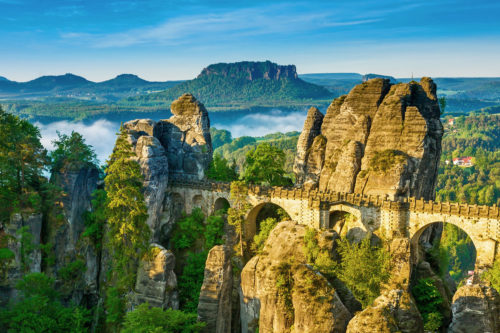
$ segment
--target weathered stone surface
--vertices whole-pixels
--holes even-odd
[[[183,179],[200,180],[204,178],[204,173],[210,163],[212,155],[212,147],[210,133],[210,123],[207,111],[203,105],[199,102],[190,94],[185,94],[171,104],[171,110],[173,115],[170,119],[161,121],[156,124],[155,130],[158,138],[166,150],[169,163],[169,174],[173,177],[179,177]]]
[[[203,331],[208,333],[209,332],[224,333],[231,332],[233,279],[231,259],[231,248],[224,245],[217,245],[210,250],[206,261],[203,284],[201,289],[198,307],[198,320],[207,323]]]
[[[6,241],[7,248],[11,250],[15,256],[14,258],[5,269],[2,266],[3,273],[0,277],[0,306],[6,305],[8,301],[17,298],[17,291],[15,288],[17,282],[22,279],[25,273],[37,272],[41,272],[41,253],[39,246],[41,240],[42,220],[42,214],[24,214],[16,213],[11,216],[10,224],[3,226],[0,225],[0,240]],[[26,232],[31,236],[31,240],[35,248],[26,258],[28,260],[27,267],[23,266],[21,250],[21,236],[16,232],[26,226]]]
[[[305,264],[306,260],[303,248],[303,238],[307,228],[292,221],[279,223],[271,233],[267,241],[262,254],[254,257],[245,265],[241,275],[241,321],[244,332],[255,332],[256,328],[261,332],[285,332],[292,326],[299,332],[340,332],[344,331],[351,315],[331,285],[321,274]],[[293,285],[289,291],[293,305],[293,314],[285,307],[283,301],[279,295],[276,282],[284,264],[289,266],[289,273],[293,279]],[[333,236],[331,232],[318,233],[319,244],[333,251]]]
[[[177,279],[174,272],[175,262],[175,257],[172,252],[168,251],[160,245],[156,244],[152,244],[153,250],[153,257],[142,260],[138,271],[135,289],[132,302],[134,307],[146,302],[154,307],[178,309],[179,305],[177,286]]]
[[[396,289],[385,292],[375,300],[373,304],[357,314],[354,317],[349,323],[347,327],[347,333],[371,332],[376,333],[394,333],[398,332],[409,333],[418,333],[423,332],[423,325],[421,316],[409,293],[401,289]]]
[[[297,151],[293,168],[293,171],[301,178],[296,180],[299,183],[303,183],[308,180],[307,174],[305,169],[310,151],[309,148],[311,147],[314,140],[321,132],[321,126],[324,116],[317,108],[311,107],[308,112],[306,120],[304,124],[303,130],[300,135],[298,140],[297,147]]]
[[[439,107],[437,101],[435,84],[428,78],[423,78],[420,83],[413,83],[391,85],[387,79],[376,78],[358,85],[348,95],[336,98],[328,108],[321,126],[321,133],[316,135],[325,141],[325,149],[312,148],[316,141],[309,138],[298,145],[298,150],[309,152],[306,160],[302,155],[298,156],[295,163],[300,167],[295,170],[299,186],[308,182],[318,185],[320,190],[329,190],[341,192],[397,196],[414,196],[429,199],[434,198],[434,190],[441,147],[442,126],[439,120]],[[372,163],[374,157],[383,152],[392,152],[399,158],[392,158],[382,170]],[[322,161],[319,174],[317,161]],[[311,164],[313,171],[308,170]]]
[[[468,286],[463,286],[457,290],[453,298],[452,309],[453,319],[447,331],[451,333],[491,333],[500,332],[500,296],[496,290],[487,286],[479,284]]]
[[[47,273],[56,277],[57,287],[65,300],[80,304],[86,298],[85,302],[91,304],[96,301],[98,290],[98,278],[100,261],[99,254],[94,247],[80,236],[85,228],[84,213],[91,210],[92,193],[98,188],[100,180],[98,168],[90,166],[83,166],[78,169],[54,174],[52,175],[51,182],[60,187],[63,191],[62,202],[62,210],[58,207],[54,206],[48,214],[47,219],[47,242],[53,244],[52,252],[55,256],[54,265],[47,267]],[[58,278],[58,270],[79,259],[85,263],[85,270],[75,281],[65,281]]]

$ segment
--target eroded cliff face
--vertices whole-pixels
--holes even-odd
[[[357,86],[347,95],[335,99],[328,108],[322,121],[320,133],[316,134],[320,116],[308,115],[303,134],[303,140],[299,140],[297,157],[295,161],[297,180],[297,184],[316,187],[323,191],[352,192],[377,195],[424,197],[431,200],[434,196],[434,190],[441,148],[441,141],[443,130],[439,118],[440,113],[436,93],[436,86],[430,78],[423,78],[420,82],[403,83],[392,85],[385,79],[372,79]],[[317,135],[311,140],[312,133]]]
[[[159,242],[166,237],[165,233],[172,229],[173,221],[171,210],[173,203],[171,198],[165,195],[169,179],[200,180],[205,177],[205,171],[211,162],[212,154],[212,147],[210,133],[210,124],[207,109],[190,94],[185,94],[171,104],[171,110],[173,115],[170,119],[155,121],[148,119],[131,120],[123,125],[129,134],[129,141],[132,146],[144,177],[144,191],[145,201],[148,208],[148,218],[147,222],[153,233],[153,241]]]
[[[279,223],[272,231],[261,254],[254,257],[246,264],[241,274],[241,322],[243,332],[255,332],[258,327],[258,332],[286,332],[293,326],[297,332],[344,332],[348,322],[352,316],[333,287],[324,276],[307,265],[304,250],[304,235],[306,231],[306,227],[291,221]],[[326,231],[318,234],[320,245],[333,251],[334,241],[334,233]]]

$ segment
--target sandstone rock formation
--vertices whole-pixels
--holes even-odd
[[[165,196],[166,189],[169,178],[173,179],[178,178],[185,180],[200,180],[204,178],[206,170],[211,162],[212,148],[210,133],[210,124],[207,111],[204,106],[200,103],[191,94],[185,94],[171,104],[171,109],[173,116],[169,119],[156,122],[149,119],[142,119],[130,121],[123,125],[129,134],[129,141],[132,145],[144,177],[144,193],[149,216],[147,222],[153,232],[153,241],[158,241],[165,238],[164,233],[170,229],[173,223],[172,216],[168,212],[172,202],[171,198]]]
[[[47,237],[46,241],[54,245],[51,250],[55,257],[53,266],[49,268],[51,274],[57,275],[58,271],[77,260],[85,262],[85,270],[73,281],[60,281],[57,285],[65,298],[80,305],[84,297],[89,299],[89,303],[95,302],[98,292],[98,280],[100,261],[99,255],[94,247],[82,239],[81,235],[85,228],[83,214],[91,209],[92,194],[98,187],[100,181],[99,170],[92,166],[81,166],[80,168],[52,174],[51,182],[60,188],[63,193],[62,200],[62,210],[54,206],[47,217],[47,225],[46,229]]]
[[[451,333],[489,333],[500,332],[500,296],[496,290],[487,286],[479,284],[475,284],[470,286],[463,286],[457,290],[453,298],[452,309],[453,319],[447,331]]]
[[[201,289],[198,307],[198,320],[206,323],[204,332],[228,333],[231,332],[232,299],[233,283],[233,276],[231,258],[231,248],[224,245],[217,245],[210,250],[206,261],[203,284]]]
[[[308,112],[304,127],[297,144],[297,152],[295,162],[293,169],[294,173],[301,177],[296,182],[305,183],[318,180],[314,177],[313,179],[309,179],[308,175],[310,174],[309,170],[305,170],[307,165],[312,167],[313,163],[308,163],[308,156],[311,151],[311,147],[315,138],[321,133],[321,126],[324,116],[317,108],[311,107]],[[320,170],[322,166],[322,161],[319,166]],[[316,174],[313,171],[312,174]]]
[[[245,266],[241,275],[241,321],[243,332],[255,332],[258,326],[259,332],[285,332],[293,326],[296,331],[303,332],[344,332],[351,315],[332,286],[326,278],[306,264],[303,239],[307,227],[291,222],[280,222],[270,234],[262,253],[252,258]],[[331,232],[325,232],[318,235],[320,245],[333,250],[333,236]]]
[[[328,108],[321,125],[321,131],[313,141],[307,133],[298,146],[298,151],[305,152],[297,155],[295,162],[298,185],[311,183],[323,190],[380,195],[424,197],[431,200],[434,196],[434,190],[441,147],[442,127],[439,118],[440,113],[436,93],[436,86],[430,78],[424,78],[418,83],[414,82],[391,85],[388,79],[375,78],[353,88],[349,94],[335,99]],[[306,134],[311,127],[309,117],[304,128]]]
[[[177,286],[177,279],[174,272],[175,262],[175,257],[172,252],[157,244],[152,244],[152,257],[143,259],[139,266],[133,300],[132,302],[134,306],[147,302],[154,307],[178,309],[179,305]]]
[[[347,326],[347,333],[371,332],[372,333],[394,333],[398,332],[407,333],[419,333],[423,332],[423,326],[421,316],[409,293],[401,289],[394,289],[384,293],[375,300],[373,304],[354,316]]]

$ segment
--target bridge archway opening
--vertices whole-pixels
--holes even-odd
[[[260,223],[264,220],[268,218],[273,218],[279,221],[283,221],[291,219],[289,214],[280,206],[276,204],[268,202],[264,202],[257,205],[251,209],[247,216],[245,226],[245,238],[247,242],[252,240],[255,235],[260,231]]]
[[[449,276],[457,284],[466,280],[468,277],[468,271],[474,271],[477,258],[477,251],[474,242],[464,230],[452,223],[440,222],[433,222],[422,227],[415,233],[411,239],[411,248],[412,262],[416,269],[416,275],[422,277],[422,270],[428,269],[429,265],[433,272],[437,274],[445,277]]]
[[[363,224],[360,216],[360,212],[353,208],[342,205],[338,207],[334,207],[330,210],[327,228],[335,231],[340,237],[349,239],[349,241],[358,243],[367,237],[370,237],[374,246],[376,244],[381,240],[367,229]]]
[[[195,208],[195,207],[202,208],[203,200],[203,198],[201,194],[196,194],[198,195],[194,195],[192,201],[192,207]]]
[[[217,198],[214,203],[213,210],[214,213],[220,210],[224,211],[225,213],[230,208],[230,204],[229,201],[225,198],[223,197],[219,197],[221,198]]]

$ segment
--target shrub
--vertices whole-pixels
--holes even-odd
[[[205,323],[197,322],[197,315],[194,313],[186,313],[182,311],[169,309],[165,310],[158,308],[150,308],[148,302],[140,305],[134,310],[128,313],[125,317],[122,333],[158,333],[162,332],[181,333],[192,333],[199,332],[205,325]]]
[[[254,236],[252,246],[252,250],[256,253],[261,253],[264,247],[266,241],[269,236],[270,233],[278,223],[278,220],[277,220],[273,218],[268,218],[260,222],[260,229],[259,233]]]
[[[424,278],[417,281],[416,285],[412,288],[412,292],[419,310],[422,315],[424,322],[424,327],[426,330],[435,331],[441,326],[443,317],[440,312],[443,301],[443,299],[437,288],[434,284],[432,279],[428,278]]]
[[[201,287],[203,283],[205,265],[208,253],[209,252],[204,251],[199,253],[189,253],[184,267],[178,281],[178,285],[180,305],[181,309],[187,312],[196,313],[197,311],[198,304]]]
[[[188,215],[184,214],[182,219],[177,222],[172,236],[172,242],[173,246],[176,250],[180,250],[189,248],[193,246],[196,240],[200,238],[203,234],[204,228],[203,222],[205,217],[201,209],[197,207],[193,209],[192,214]]]
[[[483,275],[484,278],[491,283],[492,287],[496,289],[499,293],[500,291],[500,259],[497,259],[494,263],[493,267],[484,272]]]
[[[395,165],[399,165],[405,162],[407,158],[406,154],[400,151],[387,149],[383,151],[376,152],[370,160],[370,169],[374,171],[386,173],[388,171]]]

